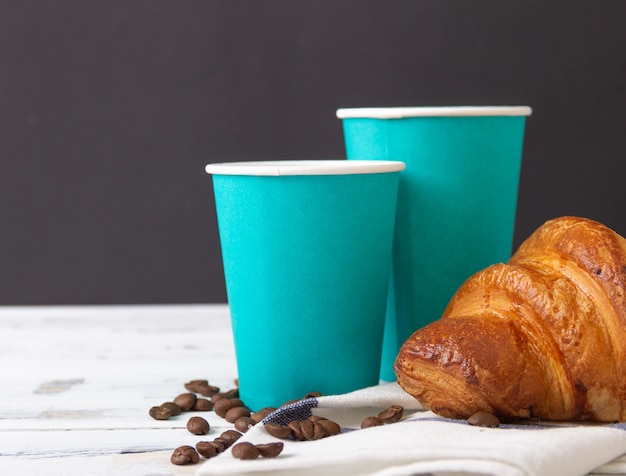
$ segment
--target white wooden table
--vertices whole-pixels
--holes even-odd
[[[35,307],[0,307],[0,475],[42,474],[92,474],[167,475],[194,474],[196,466],[174,466],[169,460],[172,450],[181,445],[214,438],[231,425],[211,412],[189,412],[166,421],[153,420],[148,414],[149,409],[185,392],[184,383],[193,379],[205,378],[224,390],[233,388],[236,371],[228,308],[224,305],[191,305],[185,306]],[[196,436],[186,431],[186,422],[194,413],[205,417],[213,427],[209,435]]]
[[[233,426],[211,412],[189,412],[165,421],[154,420],[148,414],[149,409],[185,392],[184,383],[193,379],[205,378],[223,390],[233,389],[236,369],[228,309],[225,305],[166,306],[38,307],[0,307],[0,475],[193,475],[198,466],[174,466],[169,459],[174,447],[214,438]],[[197,413],[208,420],[212,428],[207,436],[194,436],[185,429],[188,418]],[[610,463],[593,474],[618,474]]]

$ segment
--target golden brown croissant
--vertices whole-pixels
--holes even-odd
[[[395,369],[399,384],[426,407],[441,415],[453,418],[466,418],[480,410],[487,411],[506,419],[533,417],[550,420],[626,421],[626,240],[609,228],[592,220],[574,217],[561,217],[545,223],[522,244],[507,264],[495,264],[473,275],[454,294],[441,319],[415,332],[403,345],[396,360]]]

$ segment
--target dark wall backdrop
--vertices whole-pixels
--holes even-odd
[[[528,104],[535,110],[527,126],[516,230],[516,245],[546,219],[568,213],[597,219],[626,235],[623,164],[626,150],[626,5],[625,1],[387,0],[157,0],[55,1],[0,0],[0,304],[149,303],[222,302],[226,301],[210,177],[203,170],[205,163],[236,160],[345,158],[341,126],[334,113],[338,107]]]

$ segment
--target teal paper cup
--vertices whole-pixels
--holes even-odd
[[[390,288],[381,373],[382,380],[395,380],[393,364],[400,346],[414,331],[439,318],[453,294],[468,276],[490,264],[508,260],[511,253],[526,116],[531,115],[531,109],[525,106],[501,107],[424,107],[339,109],[336,116],[342,120],[347,158],[363,160],[398,160],[406,163],[406,169],[400,178],[394,245],[394,265]]]
[[[314,391],[324,394],[338,394],[377,384],[379,377],[388,283],[391,270],[393,238],[399,176],[405,164],[395,161],[306,161],[244,162],[207,165],[206,170],[212,177],[228,301],[230,309],[238,372],[240,397],[251,410],[280,405]]]

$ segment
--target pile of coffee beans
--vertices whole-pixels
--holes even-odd
[[[275,423],[269,422],[265,424],[265,429],[272,436],[283,439],[292,439],[298,441],[303,441],[316,440],[341,433],[341,426],[333,421],[322,417],[313,415],[304,420],[296,420],[289,422],[286,426]]]
[[[245,460],[276,457],[282,452],[284,444],[280,441],[257,445],[247,442],[236,443],[239,438],[253,426],[259,423],[278,408],[268,407],[252,413],[239,397],[238,382],[234,381],[236,387],[223,393],[218,387],[209,384],[208,380],[192,380],[184,384],[186,391],[172,400],[150,408],[149,415],[156,420],[167,420],[187,412],[196,412],[213,411],[220,417],[233,424],[235,429],[224,431],[221,435],[210,441],[200,441],[195,446],[185,445],[176,448],[170,458],[171,463],[178,465],[197,464],[201,458],[209,459],[229,449],[233,457]],[[300,441],[311,441],[339,434],[341,430],[340,424],[323,417],[314,415],[304,420],[291,421],[287,426],[269,422],[264,425],[267,432],[276,438]],[[362,421],[361,428],[393,423],[403,418],[404,408],[398,405],[393,405],[374,416],[369,416]],[[192,435],[207,435],[211,429],[208,421],[200,416],[193,416],[188,420],[186,428]],[[304,399],[322,396],[317,392],[305,394]],[[283,406],[300,401],[300,399],[285,402]]]
[[[148,413],[153,418],[159,420],[167,420],[187,412],[196,412],[213,411],[219,416],[235,426],[235,430],[226,430],[218,437],[210,441],[199,441],[196,446],[184,445],[176,448],[170,458],[172,463],[178,465],[196,464],[200,461],[200,457],[207,459],[214,457],[228,449],[250,428],[261,421],[277,408],[268,407],[252,413],[239,398],[238,384],[235,380],[235,388],[222,393],[220,388],[209,384],[208,380],[201,379],[188,381],[184,386],[187,391],[177,396],[172,400],[150,408]],[[248,449],[248,444],[243,444],[242,448],[232,448],[232,453],[234,457],[242,459],[251,459],[261,457],[269,458],[277,456],[283,449],[283,442],[276,442],[262,445],[252,445],[252,449]],[[193,416],[187,421],[186,428],[193,435],[207,435],[210,431],[210,425],[207,420],[199,416]]]

